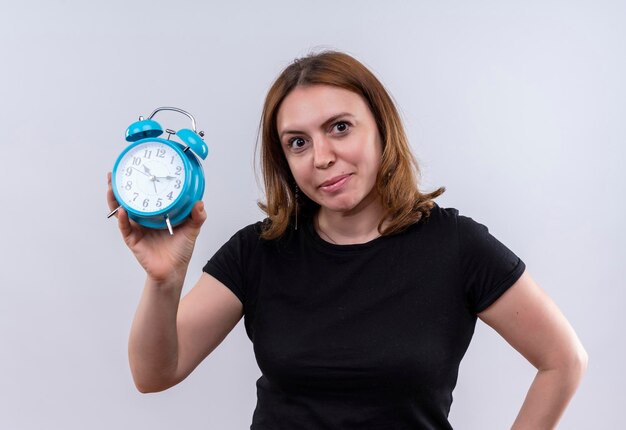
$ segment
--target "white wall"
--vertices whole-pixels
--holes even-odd
[[[51,1],[0,2],[0,131],[1,139],[0,220],[0,429],[248,429],[255,402],[255,381],[259,374],[249,342],[241,326],[180,386],[156,395],[139,395],[132,385],[126,358],[127,335],[143,282],[142,272],[120,239],[114,221],[106,220],[105,175],[124,146],[123,131],[136,117],[168,104],[194,113],[211,149],[204,166],[207,177],[205,200],[210,216],[195,251],[186,288],[195,282],[205,261],[233,232],[262,216],[254,204],[261,194],[251,166],[262,99],[275,76],[290,61],[316,47],[332,47],[352,53],[376,73],[398,101],[414,149],[422,164],[425,187],[447,186],[448,190],[439,201],[489,226],[491,232],[524,259],[532,275],[556,301],[579,334],[590,355],[590,371],[562,421],[561,429],[616,428],[623,422],[619,409],[626,403],[623,342],[626,233],[622,223],[626,193],[624,119],[626,115],[625,4],[617,0],[583,1],[503,2],[494,0],[433,2],[329,1],[200,2],[132,1],[85,2]],[[462,366],[451,414],[453,426],[463,429],[503,429],[512,423],[534,374],[531,365],[481,322]]]

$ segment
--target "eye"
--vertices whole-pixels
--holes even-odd
[[[334,130],[335,131],[341,134],[347,132],[350,126],[350,124],[344,121],[340,121],[332,125]]]
[[[305,146],[307,142],[306,141],[306,140],[300,137],[294,137],[288,140],[288,145],[287,145],[292,151],[297,152],[301,151]]]

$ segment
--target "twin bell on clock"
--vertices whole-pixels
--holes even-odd
[[[115,162],[112,173],[112,190],[120,206],[107,216],[112,217],[120,207],[125,209],[131,219],[145,227],[156,229],[167,229],[173,235],[173,227],[184,221],[190,215],[193,205],[203,197],[205,185],[204,174],[198,158],[206,159],[208,148],[203,139],[203,131],[197,132],[195,118],[189,113],[176,107],[161,107],[154,110],[147,120],[141,117],[126,129],[126,141],[131,142],[121,153]],[[164,131],[160,124],[152,119],[160,111],[173,111],[187,116],[191,121],[192,129],[185,128],[178,130],[165,129],[166,138],[161,137]]]

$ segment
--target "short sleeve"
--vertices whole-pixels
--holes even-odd
[[[206,264],[202,270],[214,277],[228,288],[238,297],[241,302],[245,304],[246,294],[246,278],[248,259],[252,250],[259,241],[258,226],[254,224],[244,228],[231,237],[213,256]]]
[[[457,219],[459,242],[461,273],[463,283],[470,310],[475,314],[480,313],[492,304],[509,288],[518,280],[525,270],[525,265],[523,261],[502,243],[489,233],[488,228],[468,217],[459,215]]]

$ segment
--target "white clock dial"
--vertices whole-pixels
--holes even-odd
[[[138,212],[155,212],[164,210],[174,202],[183,190],[186,174],[183,160],[177,151],[162,142],[148,142],[136,146],[131,149],[123,156],[118,165],[115,178],[118,194],[127,206]]]

